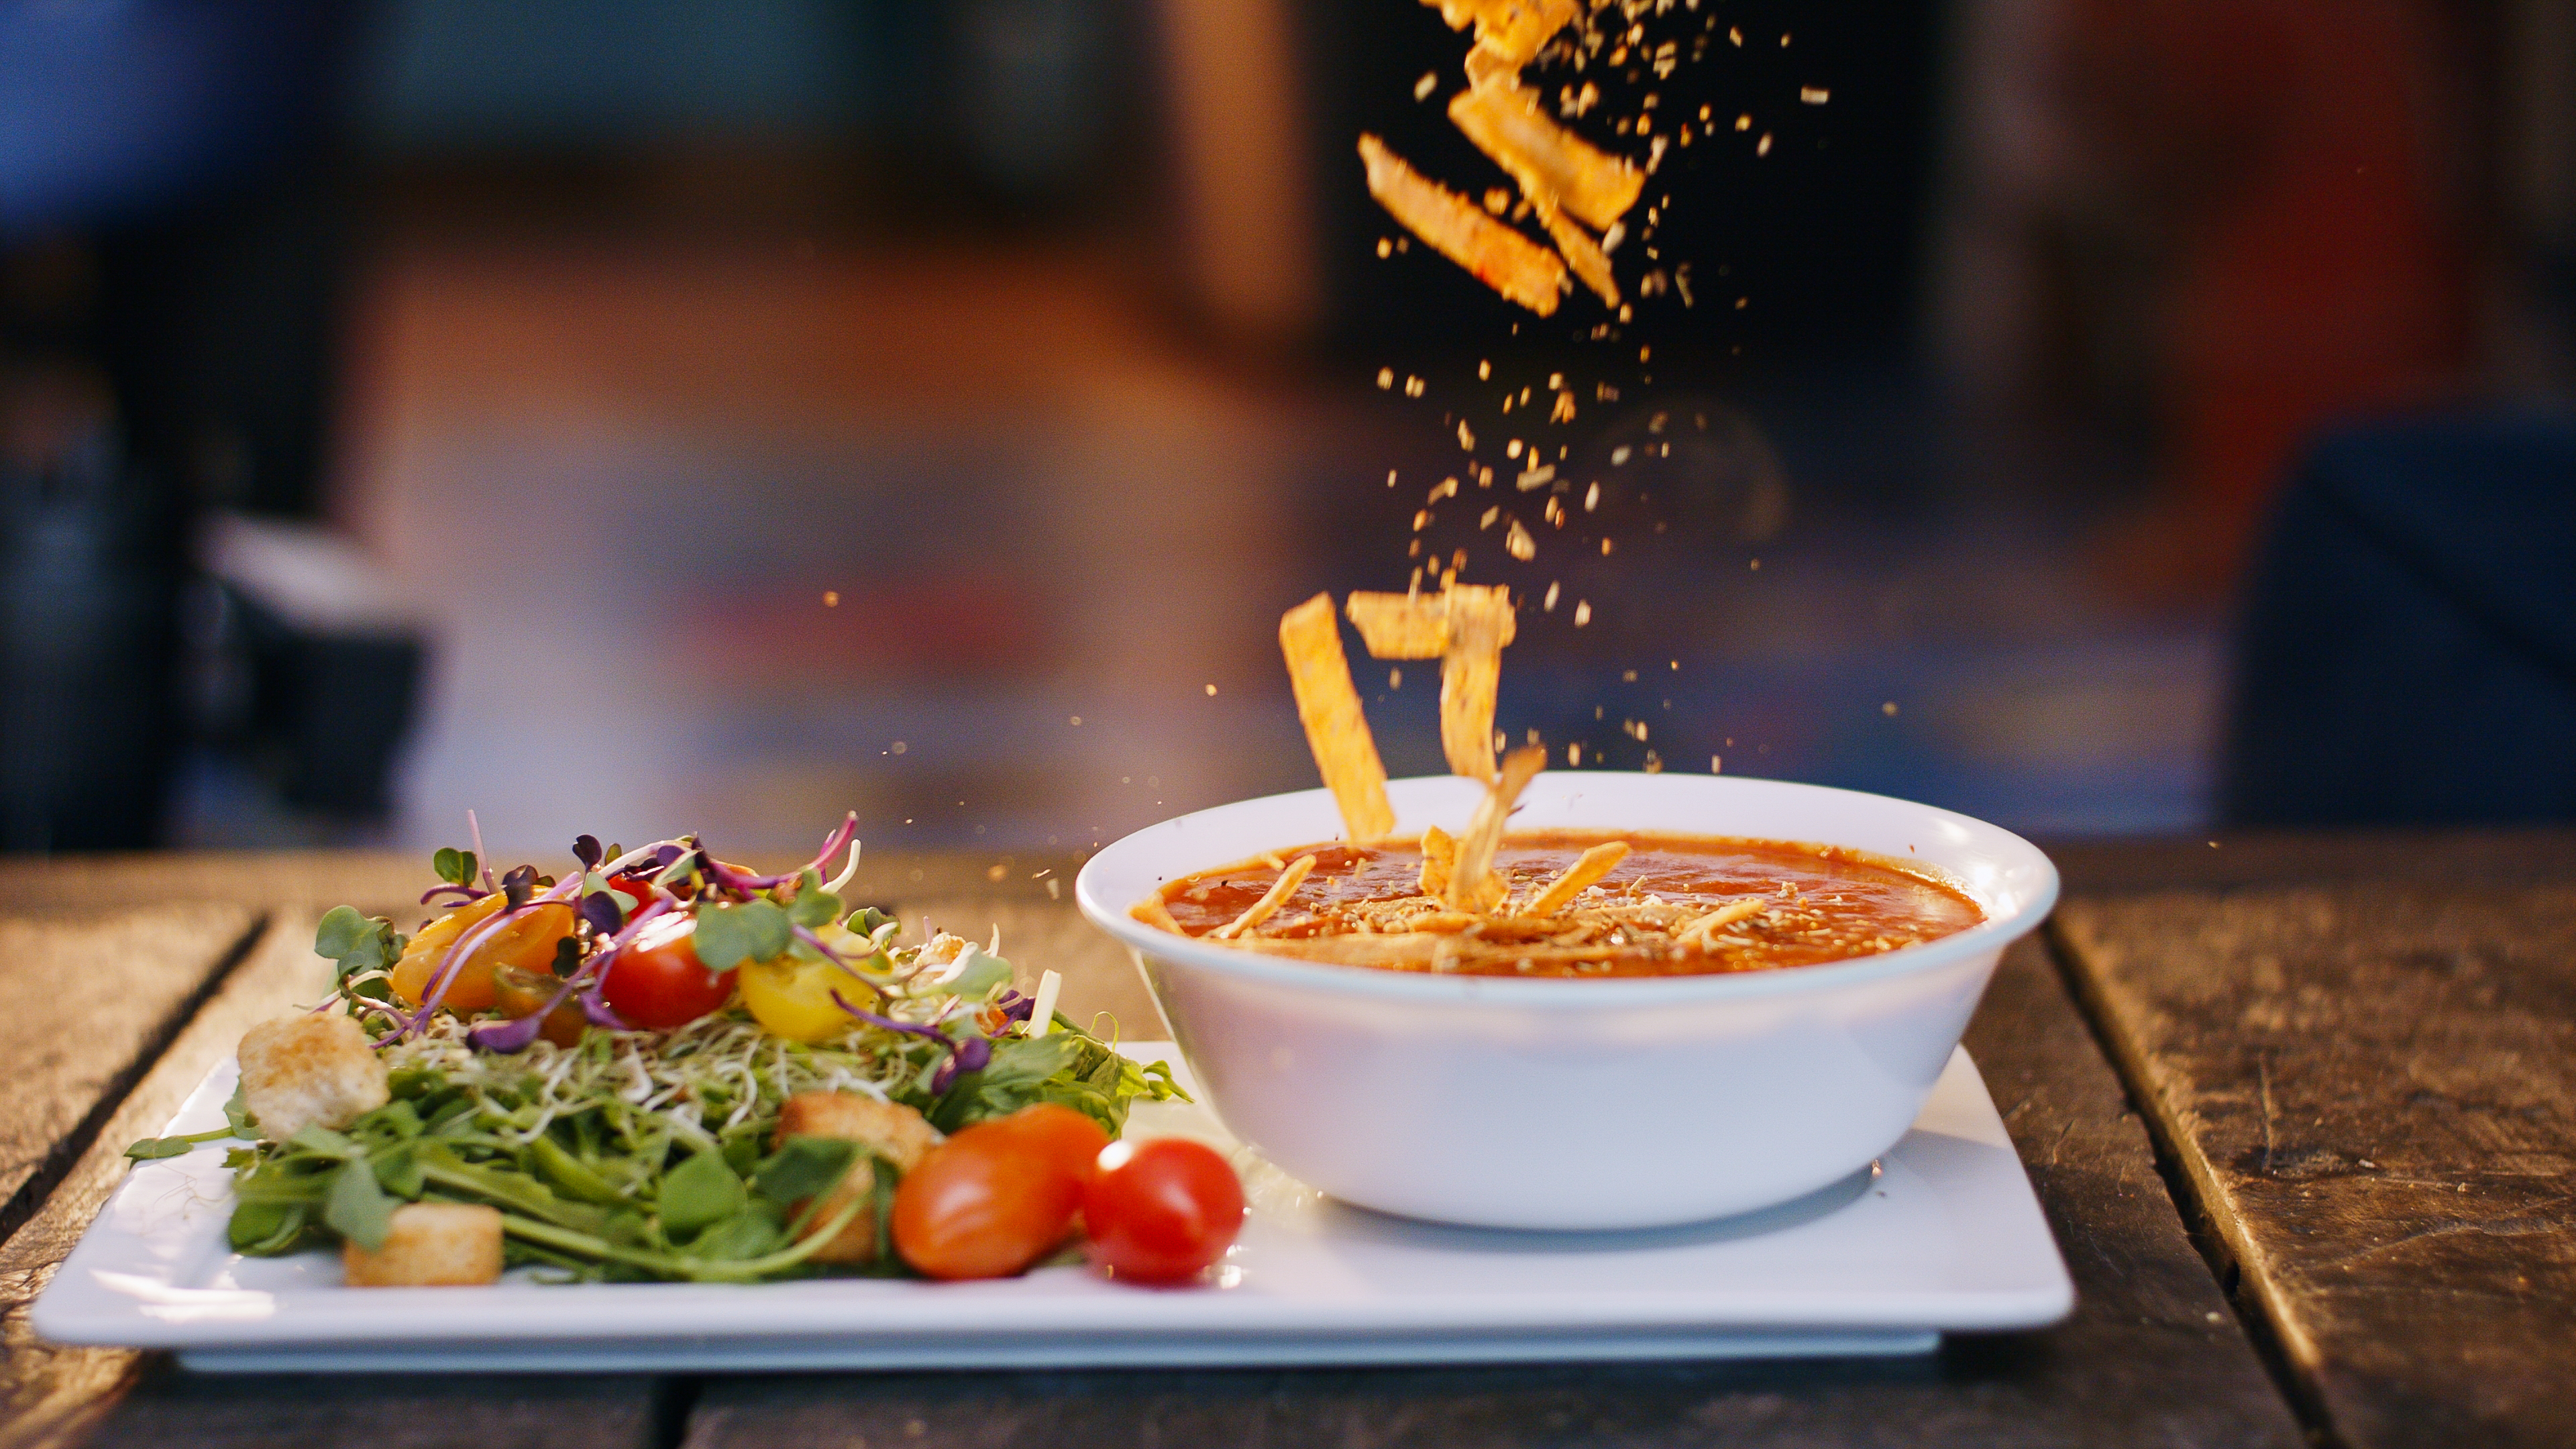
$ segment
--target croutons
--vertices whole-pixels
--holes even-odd
[[[237,1052],[245,1101],[263,1136],[281,1142],[311,1123],[337,1129],[389,1101],[388,1073],[355,1018],[336,1013],[298,1015],[265,1022],[246,1031]]]
[[[498,1208],[480,1204],[424,1202],[401,1205],[391,1213],[391,1228],[382,1246],[371,1252],[354,1241],[343,1241],[344,1280],[351,1287],[448,1286],[488,1285],[498,1280],[503,1266],[503,1220]]]
[[[780,1142],[791,1136],[825,1137],[860,1142],[893,1163],[901,1172],[908,1172],[941,1137],[915,1109],[851,1093],[815,1092],[792,1096],[782,1107],[778,1133]],[[813,1262],[862,1263],[874,1261],[877,1254],[877,1227],[872,1217],[863,1211],[813,1255]],[[817,1225],[828,1223],[855,1200],[873,1189],[873,1177],[863,1161],[823,1200],[810,1221]]]

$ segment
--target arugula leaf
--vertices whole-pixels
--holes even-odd
[[[244,1201],[237,1206],[227,1226],[228,1243],[236,1250],[250,1255],[271,1256],[287,1251],[303,1236],[308,1222],[308,1208],[301,1203]]]
[[[425,1173],[420,1163],[417,1149],[407,1143],[386,1153],[373,1164],[379,1183],[389,1192],[406,1199],[417,1200],[425,1188]]]
[[[753,900],[739,905],[704,907],[697,912],[693,944],[699,960],[708,971],[720,974],[747,961],[768,961],[786,952],[792,937],[790,914],[771,901]]]
[[[702,1151],[693,1155],[663,1177],[658,1207],[664,1231],[675,1239],[684,1238],[742,1210],[748,1198],[741,1180],[718,1151]]]
[[[369,1251],[380,1249],[390,1233],[393,1204],[381,1189],[374,1169],[361,1158],[347,1161],[333,1173],[324,1213],[324,1223]]]
[[[739,1261],[762,1257],[779,1249],[785,1242],[785,1234],[765,1204],[753,1203],[744,1210],[722,1220],[700,1234],[690,1246],[690,1256],[701,1259],[719,1261]]]
[[[458,885],[470,885],[476,876],[479,862],[473,852],[442,847],[433,854],[433,871],[441,880]]]
[[[799,1135],[790,1137],[759,1168],[752,1181],[757,1196],[785,1207],[832,1190],[848,1173],[862,1151],[859,1143],[844,1139]]]

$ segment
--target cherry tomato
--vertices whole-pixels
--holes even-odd
[[[781,956],[770,961],[747,964],[740,969],[739,983],[745,1005],[757,1021],[772,1034],[805,1043],[823,1042],[846,1032],[857,1020],[833,998],[835,992],[858,1006],[873,1006],[874,990],[829,961],[802,961],[790,956]]]
[[[1105,1136],[1077,1112],[1042,1104],[1005,1118],[969,1126],[926,1154],[898,1184],[890,1224],[894,1247],[908,1264],[928,1276],[945,1279],[989,1278],[1018,1274],[1064,1239],[1082,1199],[1085,1164],[1077,1155],[1081,1129]]]
[[[1116,1142],[1100,1153],[1096,1172],[1083,1194],[1083,1212],[1094,1259],[1120,1278],[1149,1283],[1174,1283],[1192,1278],[1218,1260],[1239,1232],[1245,1210],[1241,1186],[1228,1162],[1202,1143],[1180,1138],[1160,1138],[1140,1143]]]
[[[548,902],[520,913],[477,946],[456,969],[441,1005],[462,1014],[488,1009],[495,1004],[494,969],[506,966],[541,972],[551,969],[559,940],[574,933],[573,908],[560,902]],[[409,943],[391,973],[391,988],[405,1003],[418,1005],[422,1000],[449,948],[463,934],[484,922],[504,905],[504,897],[493,893],[469,903],[425,926]]]
[[[724,1006],[736,987],[736,971],[713,973],[704,968],[693,947],[694,920],[676,913],[647,922],[610,965],[602,993],[609,1006],[626,1022],[645,1029],[666,1030],[687,1024]]]
[[[497,1007],[510,1018],[523,1018],[546,1008],[562,985],[562,980],[549,973],[534,972],[515,967],[501,967],[491,972]],[[547,1040],[561,1047],[577,1045],[589,1025],[579,1006],[568,999],[548,1013],[539,1033]]]
[[[1011,1133],[1019,1140],[1020,1150],[1045,1160],[1080,1184],[1087,1186],[1100,1153],[1110,1145],[1109,1135],[1091,1118],[1071,1108],[1052,1103],[1037,1103],[990,1123]]]

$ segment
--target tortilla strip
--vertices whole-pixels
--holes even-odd
[[[1540,220],[1573,273],[1610,308],[1620,306],[1621,296],[1606,254],[1588,232],[1552,204],[1539,209]],[[1571,412],[1570,394],[1560,393],[1561,409]]]
[[[1435,823],[1425,829],[1420,840],[1420,848],[1423,859],[1418,888],[1424,897],[1438,897],[1445,891],[1455,857],[1455,839]]]
[[[1565,266],[1558,256],[1491,216],[1475,203],[1420,175],[1372,134],[1362,134],[1357,146],[1366,166],[1369,189],[1390,214],[1433,249],[1450,258],[1497,292],[1542,316],[1553,315],[1566,284]]]
[[[1252,936],[1228,943],[1236,949],[1346,965],[1384,965],[1417,962],[1427,964],[1453,938],[1433,932],[1371,935],[1339,935],[1285,938]]]
[[[1380,659],[1422,659],[1438,657],[1445,649],[1448,637],[1448,610],[1446,594],[1402,594],[1353,590],[1346,598],[1346,611],[1371,656]]]
[[[1462,599],[1472,607],[1484,606],[1478,601],[1507,593],[1501,586],[1453,585],[1437,594],[1354,591],[1346,599],[1346,611],[1372,657],[1383,659],[1421,659],[1441,656],[1450,648],[1452,613]],[[1507,647],[1516,637],[1516,615],[1506,615],[1500,642]]]
[[[1472,47],[1464,63],[1464,68],[1472,86],[1486,84],[1496,78],[1516,79],[1523,61],[1515,61],[1510,54],[1496,45],[1481,41]]]
[[[1510,753],[1479,805],[1464,836],[1460,838],[1450,880],[1441,898],[1451,909],[1487,914],[1508,895],[1508,888],[1491,867],[1513,807],[1531,779],[1544,767],[1548,752],[1541,746],[1528,746]]]
[[[1585,889],[1597,882],[1630,853],[1630,847],[1625,841],[1612,841],[1591,847],[1531,901],[1520,914],[1531,917],[1552,917]]]
[[[1605,231],[1627,213],[1642,192],[1645,174],[1625,159],[1598,150],[1545,115],[1537,93],[1511,79],[1498,77],[1458,93],[1447,107],[1450,118],[1468,138],[1514,178],[1534,205],[1550,197],[1567,213],[1598,231]]]
[[[1472,779],[1491,780],[1495,777],[1494,718],[1499,681],[1500,653],[1512,625],[1513,613],[1507,590],[1500,587],[1457,586],[1448,591],[1449,609],[1447,647],[1442,657],[1441,724],[1443,750],[1452,772]]]
[[[1131,908],[1129,913],[1132,918],[1142,923],[1177,934],[1185,934],[1183,929],[1169,911],[1166,900],[1158,893]]]
[[[1699,917],[1684,927],[1675,937],[1676,944],[1685,945],[1703,943],[1717,930],[1760,913],[1765,909],[1767,901],[1759,896],[1735,901]]]
[[[1489,47],[1515,68],[1530,61],[1547,41],[1575,19],[1579,11],[1577,0],[1423,0],[1441,11],[1444,21],[1455,31],[1475,26],[1480,47]]]
[[[1355,844],[1384,837],[1395,828],[1395,815],[1385,789],[1385,770],[1375,747],[1340,642],[1330,593],[1320,593],[1281,616],[1280,637],[1302,723],[1323,780],[1335,797],[1348,839]]]
[[[1263,896],[1231,922],[1209,933],[1212,938],[1229,940],[1239,937],[1275,913],[1315,867],[1316,856],[1305,854],[1290,862]]]

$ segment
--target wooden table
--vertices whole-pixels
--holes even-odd
[[[175,1444],[862,1446],[1220,1444],[2420,1445],[2576,1444],[2576,832],[2162,842],[2061,848],[2069,894],[2049,929],[2010,953],[1968,1036],[2067,1257],[2080,1297],[2072,1319],[2044,1333],[1954,1337],[1934,1356],[1882,1361],[1305,1370],[837,1375],[361,1378],[189,1375],[159,1355],[47,1346],[26,1329],[26,1308],[122,1174],[121,1146],[153,1130],[246,1026],[316,992],[311,921],[338,901],[390,912],[419,889],[419,863],[366,855],[193,856],[11,863],[0,947],[0,1447],[81,1442]],[[979,937],[998,921],[1008,954],[1065,972],[1069,1011],[1112,1010],[1138,1036],[1161,1024],[1131,965],[1054,893],[1078,862],[940,856],[875,858],[853,892]]]

